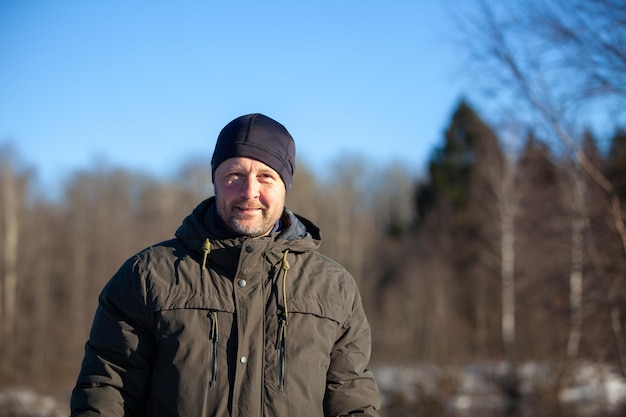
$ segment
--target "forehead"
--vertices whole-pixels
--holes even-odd
[[[227,159],[223,162],[217,167],[216,171],[235,170],[240,170],[260,172],[270,172],[279,175],[276,171],[267,165],[257,160],[251,158],[243,157],[235,157]]]

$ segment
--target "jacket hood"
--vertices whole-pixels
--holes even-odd
[[[215,197],[210,197],[202,202],[185,218],[175,234],[188,248],[202,254],[202,245],[208,238],[211,242],[222,241],[229,247],[228,241],[237,243],[247,238],[232,233],[224,226],[215,209]],[[307,219],[294,213],[285,207],[281,220],[282,228],[268,237],[292,251],[300,252],[318,249],[321,243],[321,231],[314,223]]]

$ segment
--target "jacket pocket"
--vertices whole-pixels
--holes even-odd
[[[323,300],[308,298],[293,298],[289,305],[289,316],[288,321],[283,312],[279,312],[267,322],[271,346],[267,346],[270,360],[266,364],[266,374],[273,393],[284,393],[293,381],[297,386],[304,385],[318,385],[316,384],[307,384],[307,381],[318,381],[323,379],[329,364],[330,356],[340,328],[343,312],[343,306],[334,300]]]
[[[155,379],[163,379],[163,386],[175,385],[196,387],[200,391],[225,385],[227,378],[221,378],[226,366],[226,350],[227,332],[233,324],[234,304],[228,298],[218,297],[196,297],[181,293],[171,292],[161,299],[155,311],[156,323],[156,334],[158,362],[155,366]]]

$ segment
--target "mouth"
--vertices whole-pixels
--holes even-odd
[[[243,214],[248,214],[246,215],[255,214],[260,212],[264,209],[262,207],[252,206],[234,206],[235,210]]]

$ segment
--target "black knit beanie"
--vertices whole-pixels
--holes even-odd
[[[211,166],[213,178],[217,167],[227,159],[235,157],[248,157],[259,161],[275,170],[281,177],[287,190],[291,187],[295,166],[295,144],[292,137],[284,126],[276,121],[262,114],[256,113],[238,117],[226,125],[219,134],[211,162]]]

